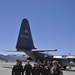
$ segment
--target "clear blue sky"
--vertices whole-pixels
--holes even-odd
[[[27,18],[29,21],[31,29],[34,42],[36,48],[43,49],[57,49],[58,51],[51,54],[69,54],[67,53],[75,54],[75,0],[0,0],[0,52],[2,53],[6,53],[1,51],[2,50],[15,50],[15,48],[17,40],[20,27],[22,19],[25,18]]]

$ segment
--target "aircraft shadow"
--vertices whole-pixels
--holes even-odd
[[[67,69],[62,71],[68,71],[75,72],[75,70]]]
[[[4,68],[12,69],[12,67],[1,67]]]

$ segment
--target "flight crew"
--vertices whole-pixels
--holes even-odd
[[[63,73],[61,69],[61,67],[58,62],[59,61],[54,60],[52,63],[52,66],[50,61],[47,62],[47,66],[45,62],[44,65],[42,62],[38,61],[37,61],[36,65],[35,63],[33,68],[32,69],[32,65],[31,65],[29,60],[28,60],[26,65],[25,65],[23,70],[22,62],[19,60],[17,60],[17,64],[15,65],[14,66],[12,70],[12,75],[63,75]]]
[[[25,64],[24,69],[25,75],[31,75],[32,69],[32,65],[31,65],[29,60],[28,59],[26,66]]]
[[[58,61],[54,60],[52,63],[51,75],[63,75],[63,73],[59,65]]]
[[[32,70],[32,75],[41,75],[41,71],[40,62],[36,62],[38,63],[34,64],[34,66]]]
[[[51,65],[50,67],[51,64],[49,60],[47,63],[47,66],[45,66],[42,73],[44,74],[42,75],[51,75]]]
[[[23,75],[23,68],[22,64],[20,60],[17,60],[17,64],[13,66],[15,67],[12,68],[12,75]]]

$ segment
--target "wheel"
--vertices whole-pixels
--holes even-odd
[[[66,68],[66,66],[63,66],[64,71]]]

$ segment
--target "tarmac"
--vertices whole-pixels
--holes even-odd
[[[15,63],[17,62],[10,62],[0,61],[0,75],[13,75],[11,74],[13,65],[17,64]],[[63,74],[66,75],[75,75],[75,67],[72,67],[70,70],[67,66],[67,70],[63,70]],[[23,63],[23,67],[25,64],[26,63]],[[33,65],[33,61],[31,64]]]

